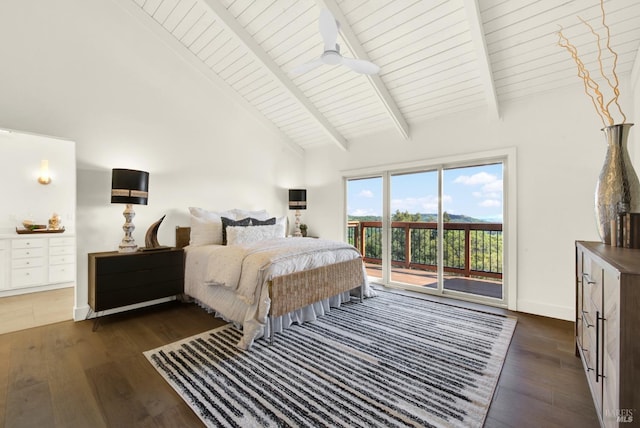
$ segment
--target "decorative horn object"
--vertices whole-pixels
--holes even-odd
[[[154,249],[161,248],[165,248],[160,245],[158,241],[157,236],[158,230],[160,226],[166,215],[163,215],[160,219],[152,224],[148,229],[145,235],[145,248]]]

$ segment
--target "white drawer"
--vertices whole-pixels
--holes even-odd
[[[36,267],[32,268],[12,269],[12,276],[11,287],[21,287],[37,285],[45,283],[45,267]]]
[[[70,282],[75,280],[75,264],[61,264],[59,265],[50,266],[49,271],[49,282],[51,283]]]
[[[29,238],[31,239],[13,239],[11,245],[12,249],[40,248],[43,248],[45,245],[45,240],[43,239]]]
[[[27,248],[25,249],[14,249],[11,253],[11,259],[30,258],[36,258],[44,256],[44,248]]]
[[[22,268],[35,267],[44,266],[44,260],[43,256],[38,258],[28,258],[14,259],[10,262],[13,269]]]
[[[52,265],[75,263],[75,256],[73,255],[58,255],[54,256],[50,256],[49,259],[49,264]]]
[[[65,246],[74,246],[75,242],[74,238],[68,237],[70,238],[50,238],[49,243],[50,247]]]
[[[49,249],[49,253],[51,256],[64,255],[73,255],[74,253],[74,248],[71,246],[51,246]]]
[[[5,240],[0,240],[0,250],[5,250],[9,248],[9,242]]]

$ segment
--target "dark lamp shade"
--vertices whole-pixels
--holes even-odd
[[[289,209],[305,210],[307,206],[306,201],[307,201],[306,194],[306,189],[289,189]]]
[[[148,192],[149,172],[125,169],[112,169],[112,176],[111,203],[135,204],[142,205],[147,205],[148,197]]]

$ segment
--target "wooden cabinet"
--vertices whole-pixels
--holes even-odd
[[[89,254],[89,306],[96,312],[176,295],[184,293],[184,253],[182,249],[175,248],[165,250],[129,253],[107,252]]]
[[[9,285],[8,281],[9,263],[9,242],[6,240],[0,240],[0,291],[7,289]]]
[[[53,283],[75,281],[75,240],[72,238],[51,238],[49,242],[48,263],[49,267],[48,276],[48,282]]]
[[[74,285],[76,277],[75,237],[53,237],[29,235],[24,237],[0,239],[0,290],[3,295],[9,295]]]
[[[595,405],[602,425],[606,427],[631,426],[640,426],[640,363],[640,309],[640,250],[614,247],[595,242],[577,241],[576,249],[576,353],[581,357]]]

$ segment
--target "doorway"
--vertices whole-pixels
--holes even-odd
[[[504,235],[503,220],[505,207],[504,175],[506,170],[502,158],[480,161],[419,167],[408,170],[388,170],[374,176],[362,177],[345,177],[347,206],[347,240],[362,252],[370,281],[388,286],[482,302],[498,306],[506,306],[506,292],[504,280]]]

